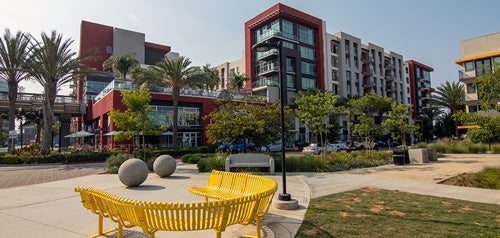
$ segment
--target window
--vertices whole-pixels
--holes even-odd
[[[334,81],[338,81],[338,71],[336,70],[332,70],[332,80]]]
[[[295,59],[287,57],[286,60],[286,71],[289,72],[295,72]]]
[[[314,32],[312,29],[299,25],[298,24],[298,29],[299,41],[302,42],[312,45],[314,45],[315,44],[314,39]]]
[[[331,41],[331,52],[335,54],[338,54],[338,42],[336,41]]]
[[[312,88],[316,88],[316,79],[309,78],[305,77],[302,77],[301,88],[303,89]]]
[[[350,42],[349,40],[345,40],[345,65],[346,63],[347,67],[350,67],[351,66],[350,53]]]
[[[466,85],[467,93],[476,93],[476,84],[472,83]]]
[[[355,67],[357,68],[355,69],[359,69],[358,54],[358,45],[357,43],[353,43],[353,53],[354,59],[353,57]]]
[[[317,68],[316,64],[304,62],[301,62],[301,72],[305,74],[316,75],[317,75]]]
[[[291,49],[295,49],[295,44],[287,41],[281,41],[283,46],[283,47]]]
[[[300,52],[301,57],[304,58],[312,60],[316,60],[316,53],[314,49],[302,46],[299,46]]]
[[[491,59],[484,59],[480,60],[476,60],[475,63],[476,72],[476,76],[482,76],[486,74],[490,74],[491,72]]]
[[[469,113],[479,112],[478,111],[478,107],[476,106],[469,106]]]
[[[108,54],[112,54],[113,53],[112,46],[106,46],[106,53]]]
[[[294,35],[293,27],[293,23],[287,20],[284,20],[283,18],[282,23],[282,31],[285,35],[292,36]]]
[[[500,56],[496,56],[498,57],[494,57],[493,60],[493,68],[500,68]]]
[[[465,71],[467,72],[474,71],[474,66],[472,61],[469,61],[465,63]]]
[[[296,76],[291,74],[287,74],[286,76],[287,82],[287,88],[291,88],[293,89],[297,88],[295,86]]]

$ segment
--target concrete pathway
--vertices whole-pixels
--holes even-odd
[[[92,186],[123,197],[153,201],[199,201],[200,198],[186,191],[193,177],[208,177],[208,173],[198,173],[195,166],[180,163],[175,173],[170,178],[160,178],[151,173],[145,183],[137,188],[126,188],[119,182],[117,175],[99,174],[102,164],[94,165],[97,170],[94,175],[43,183],[0,189],[0,237],[88,237],[97,231],[97,217],[81,205],[79,195],[73,192],[74,186]],[[361,169],[338,173],[287,173],[287,190],[299,203],[299,209],[288,211],[271,208],[263,223],[263,234],[267,237],[277,237],[282,238],[295,237],[303,219],[311,198],[367,187],[373,187],[436,196],[453,198],[500,205],[500,191],[442,185],[435,182],[458,173],[477,170],[485,166],[500,165],[500,155],[454,155],[441,159],[436,163],[403,166],[389,165],[375,168]],[[90,168],[85,167],[64,167],[68,165],[47,165],[47,168],[24,166],[0,166],[0,174],[4,179],[25,180],[36,180],[36,176],[30,175],[31,179],[22,178],[26,171],[33,170],[42,175],[41,169],[51,170],[55,173],[76,173]],[[194,231],[192,232],[157,232],[155,237],[215,237],[215,231]],[[243,234],[255,234],[253,225],[246,226],[236,225],[229,227],[222,237],[237,237]],[[137,228],[127,230],[125,237],[144,237]],[[280,175],[267,176],[277,181],[280,186],[276,195],[282,190]],[[4,172],[16,173],[14,178],[6,178]],[[109,228],[115,225],[106,220],[104,226]]]

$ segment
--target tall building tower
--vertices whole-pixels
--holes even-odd
[[[416,120],[425,120],[429,119],[424,110],[430,108],[431,104],[431,93],[435,91],[431,86],[431,76],[430,74],[434,69],[428,66],[413,60],[406,61],[408,68],[408,73],[410,84],[410,88],[411,102],[413,109],[412,118]]]
[[[252,89],[255,95],[267,96],[271,101],[275,101],[279,99],[279,94],[276,86],[279,86],[280,79],[278,77],[280,68],[282,77],[286,78],[287,98],[285,102],[289,103],[295,92],[305,89],[312,88],[325,89],[324,72],[324,52],[323,48],[325,24],[322,20],[282,4],[276,4],[245,23],[245,52],[246,72],[250,79],[246,87]],[[272,49],[266,52],[256,52],[251,46],[267,41],[276,43],[279,42],[281,49],[280,56],[277,49]]]
[[[481,101],[477,87],[477,77],[489,74],[495,70],[495,67],[500,67],[500,32],[466,40],[460,42],[461,52],[462,57],[454,62],[463,68],[459,72],[459,81],[465,85],[465,96],[466,112],[476,112],[481,111],[480,105]],[[494,113],[493,111],[489,113]]]

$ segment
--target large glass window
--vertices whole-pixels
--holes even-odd
[[[473,83],[469,83],[471,84],[467,84],[466,87],[467,93],[476,93],[476,85]]]
[[[290,88],[295,89],[296,76],[292,74],[288,74],[286,75],[287,83],[287,88]]]
[[[476,72],[476,76],[480,76],[491,73],[491,59],[487,58],[489,59],[476,60],[475,63]]]
[[[291,49],[295,49],[295,44],[287,41],[282,40],[284,41],[281,41],[283,46],[283,47]]]
[[[284,34],[286,37],[293,36],[294,34],[293,27],[293,23],[287,20],[284,20],[283,18],[282,22],[283,26],[282,24],[282,30]]]
[[[302,46],[299,46],[300,52],[301,57],[304,58],[312,60],[316,60],[316,53],[314,49]]]
[[[201,112],[199,108],[187,107],[179,107],[178,124],[180,126],[201,126]],[[152,109],[149,115],[153,117],[158,125],[167,126],[173,126],[173,106],[151,106]]]
[[[472,61],[469,61],[465,63],[465,71],[467,72],[474,71],[474,65]]]
[[[498,57],[494,57],[493,60],[493,68],[500,68],[500,56],[496,56]]]
[[[300,42],[303,42],[308,44],[313,45],[315,44],[314,37],[314,31],[310,28],[299,25],[298,26],[298,30],[299,38]]]
[[[305,62],[301,62],[301,72],[305,74],[316,75],[317,75],[317,68],[316,64]]]
[[[354,64],[356,69],[359,69],[358,54],[358,45],[357,43],[353,43],[353,56]]]
[[[286,60],[286,71],[289,72],[295,72],[295,59],[287,57]]]
[[[309,78],[305,77],[302,77],[301,85],[302,89],[313,88],[317,88],[316,83],[316,79]]]

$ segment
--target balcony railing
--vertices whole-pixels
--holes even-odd
[[[256,88],[266,86],[279,86],[279,83],[277,78],[269,78],[265,77],[255,81],[252,84],[252,88]]]
[[[277,61],[271,61],[267,62],[264,62],[260,64],[259,65],[257,72],[258,75],[261,76],[265,74],[271,73],[278,72],[278,68]]]
[[[466,79],[472,79],[476,77],[476,73],[475,71],[471,71],[459,70],[459,80]]]
[[[273,29],[270,30],[259,35],[261,36],[258,38],[256,43],[259,43],[270,39],[274,37],[287,39],[292,41],[299,42],[299,37],[295,35],[283,32],[279,30]]]

